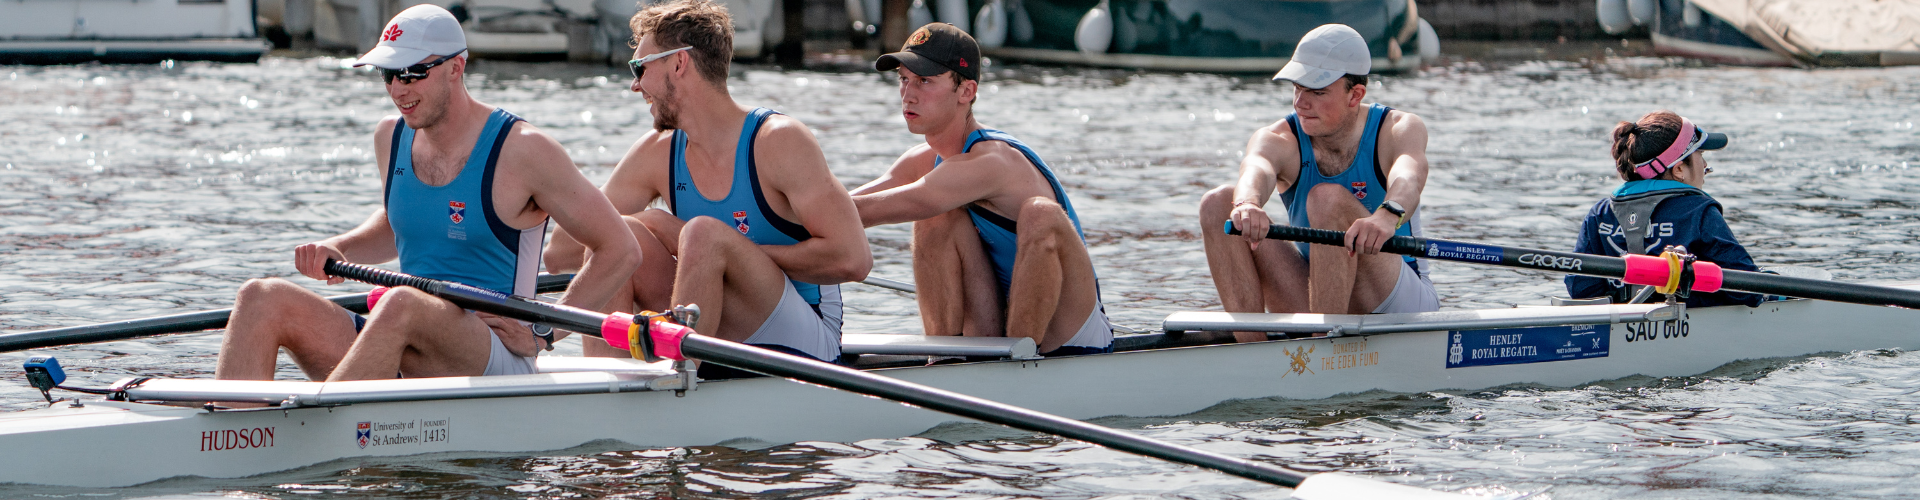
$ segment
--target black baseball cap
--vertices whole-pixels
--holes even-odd
[[[903,65],[917,75],[930,76],[952,71],[969,80],[978,80],[981,54],[979,46],[972,36],[952,24],[936,22],[925,25],[912,33],[900,52],[884,54],[875,61],[874,66],[877,71],[891,71]]]

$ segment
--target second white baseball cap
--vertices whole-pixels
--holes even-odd
[[[1372,60],[1364,38],[1351,27],[1341,24],[1327,24],[1314,29],[1305,35],[1298,44],[1290,60],[1274,77],[1273,81],[1288,81],[1313,89],[1325,88],[1345,75],[1365,75],[1370,73]]]
[[[404,10],[394,17],[379,34],[379,42],[375,47],[354,62],[354,66],[371,65],[386,69],[398,70],[419,63],[431,55],[454,55],[467,48],[463,30],[456,18],[444,8],[430,4],[421,4]]]

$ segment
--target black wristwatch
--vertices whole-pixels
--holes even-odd
[[[550,351],[554,350],[555,338],[552,327],[550,326],[538,323],[530,323],[529,328],[535,336],[545,341],[545,350]]]
[[[1407,211],[1399,204],[1392,200],[1386,200],[1381,204],[1381,208],[1394,215],[1399,219],[1395,227],[1396,229],[1405,224],[1407,216]]]

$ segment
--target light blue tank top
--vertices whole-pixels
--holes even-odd
[[[1017,253],[1018,241],[1016,222],[975,204],[968,204],[966,208],[984,245],[995,272],[1000,294],[1004,302],[1010,288],[1012,271]],[[973,146],[983,141],[1001,141],[1020,151],[1043,176],[1049,184],[1055,199],[1073,223],[1084,244],[1084,235],[1074,207],[1052,171],[1034,151],[1022,142],[1007,133],[991,129],[978,129],[969,135],[962,152],[969,152]],[[936,169],[944,159],[936,157],[935,163]]]
[[[400,120],[393,133],[384,205],[396,239],[402,273],[456,282],[520,296],[533,296],[547,222],[523,230],[510,227],[498,217],[491,202],[496,164],[507,133],[520,118],[504,110],[494,109],[466,162],[455,179],[443,186],[430,186],[419,179],[411,161],[411,148],[415,133]]]
[[[1369,212],[1376,211],[1386,200],[1387,184],[1376,158],[1378,133],[1385,116],[1392,108],[1378,104],[1370,104],[1365,128],[1354,158],[1346,168],[1336,175],[1328,176],[1322,174],[1313,153],[1310,137],[1301,129],[1296,114],[1288,114],[1286,120],[1298,142],[1301,160],[1298,177],[1291,189],[1279,193],[1287,207],[1290,225],[1301,227],[1312,227],[1307,211],[1308,193],[1319,184],[1332,183],[1341,185],[1354,195]],[[1396,229],[1395,234],[1399,236],[1418,236],[1423,234],[1418,213],[1408,215],[1408,223]],[[1426,271],[1424,262],[1407,255],[1404,260],[1424,277]],[[1303,259],[1309,258],[1309,244],[1295,243]]]
[[[706,215],[730,224],[758,245],[791,245],[812,237],[805,227],[780,217],[768,205],[759,183],[753,145],[757,132],[768,116],[777,113],[767,108],[756,108],[748,114],[738,139],[731,185],[723,199],[711,200],[702,195],[694,184],[685,162],[687,139],[684,131],[674,130],[671,164],[669,202],[673,213],[683,221]],[[819,285],[792,280],[794,286],[801,296],[824,316],[837,320],[841,317],[839,285]]]

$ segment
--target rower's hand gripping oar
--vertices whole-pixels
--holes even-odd
[[[1506,247],[1448,240],[1394,236],[1382,245],[1381,252],[1432,259],[1511,267],[1619,279],[1630,284],[1656,287],[1658,291],[1671,295],[1692,292],[1712,293],[1722,289],[1871,305],[1886,305],[1920,309],[1920,291],[1889,287],[1785,276],[1758,272],[1722,269],[1714,263],[1699,261],[1671,247],[1661,256],[1629,255],[1624,258],[1534,249]],[[1268,228],[1266,238],[1335,246],[1345,246],[1345,232],[1274,224]],[[1237,235],[1242,233],[1229,220],[1224,227],[1226,234]]]
[[[1309,474],[1168,443],[1075,420],[876,375],[828,363],[700,335],[660,315],[605,314],[567,306],[525,299],[465,285],[417,277],[354,264],[329,261],[324,268],[328,274],[382,286],[410,286],[463,307],[520,320],[546,323],[581,333],[596,334],[616,347],[628,348],[639,354],[679,360],[695,359],[894,401],[1030,431],[1053,434],[1145,456],[1198,466],[1260,481],[1295,488],[1294,498],[1472,498],[1460,495],[1376,481],[1345,474]],[[612,343],[624,337],[626,346]]]

